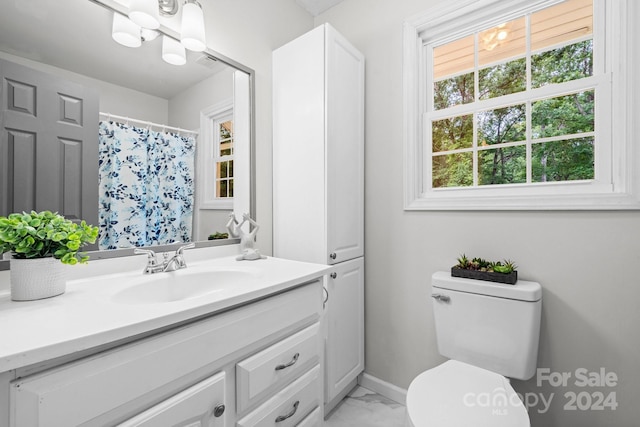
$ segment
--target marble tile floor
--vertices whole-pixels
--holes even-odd
[[[324,423],[324,427],[405,427],[405,408],[404,406],[382,396],[362,387],[358,386],[337,406]]]

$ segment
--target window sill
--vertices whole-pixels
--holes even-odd
[[[204,202],[199,206],[199,210],[234,210],[234,200],[216,200],[214,201],[210,201]]]
[[[507,210],[573,210],[577,211],[584,210],[640,210],[640,200],[628,193],[603,193],[528,195],[505,194],[501,195],[480,195],[466,190],[425,193],[419,197],[409,198],[405,201],[405,210],[421,210],[444,211],[469,210],[485,211],[492,210],[496,211]]]

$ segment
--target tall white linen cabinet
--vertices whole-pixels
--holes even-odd
[[[364,56],[329,24],[323,24],[273,52],[273,200],[274,256],[334,266],[325,284],[326,296],[324,319],[325,349],[325,415],[356,385],[358,376],[364,369]]]

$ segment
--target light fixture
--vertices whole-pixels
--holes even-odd
[[[480,38],[482,43],[482,46],[485,50],[490,51],[502,44],[503,44],[508,37],[511,29],[509,23],[503,23],[495,27],[485,31],[480,34]]]
[[[159,7],[158,0],[130,0],[129,18],[135,23],[144,28],[153,29],[157,29],[160,27],[159,16]]]
[[[506,25],[508,24],[502,24],[497,27],[497,30],[496,39],[500,41],[504,41],[508,36],[510,31],[510,28]]]
[[[176,15],[179,9],[179,0],[158,0],[159,11],[161,15],[169,17]]]
[[[204,51],[206,47],[204,16],[201,5],[195,0],[186,0],[183,6],[181,26],[181,43],[188,49],[192,51]]]
[[[162,59],[166,62],[170,64],[177,65],[184,65],[186,62],[186,54],[184,46],[178,41],[170,37],[163,35],[162,40]]]
[[[182,65],[186,63],[186,49],[199,52],[206,50],[205,21],[201,4],[196,0],[130,0],[128,18],[114,11],[112,34],[113,39],[119,43],[129,47],[139,47],[144,42],[153,40],[161,34],[160,27],[160,15],[165,20],[176,16],[182,4],[180,40],[164,35],[162,39],[162,57],[164,61],[176,65]]]
[[[127,47],[138,47],[142,45],[141,34],[141,28],[124,15],[114,12],[112,30],[112,38],[117,42]]]
[[[141,37],[143,42],[147,41],[151,41],[157,38],[160,34],[159,30],[154,30],[143,28],[141,30]]]

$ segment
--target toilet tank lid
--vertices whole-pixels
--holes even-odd
[[[540,300],[542,295],[540,283],[527,281],[519,280],[513,285],[504,284],[465,278],[452,277],[450,273],[441,271],[433,274],[432,279],[432,287],[470,293],[509,299],[534,302]]]

